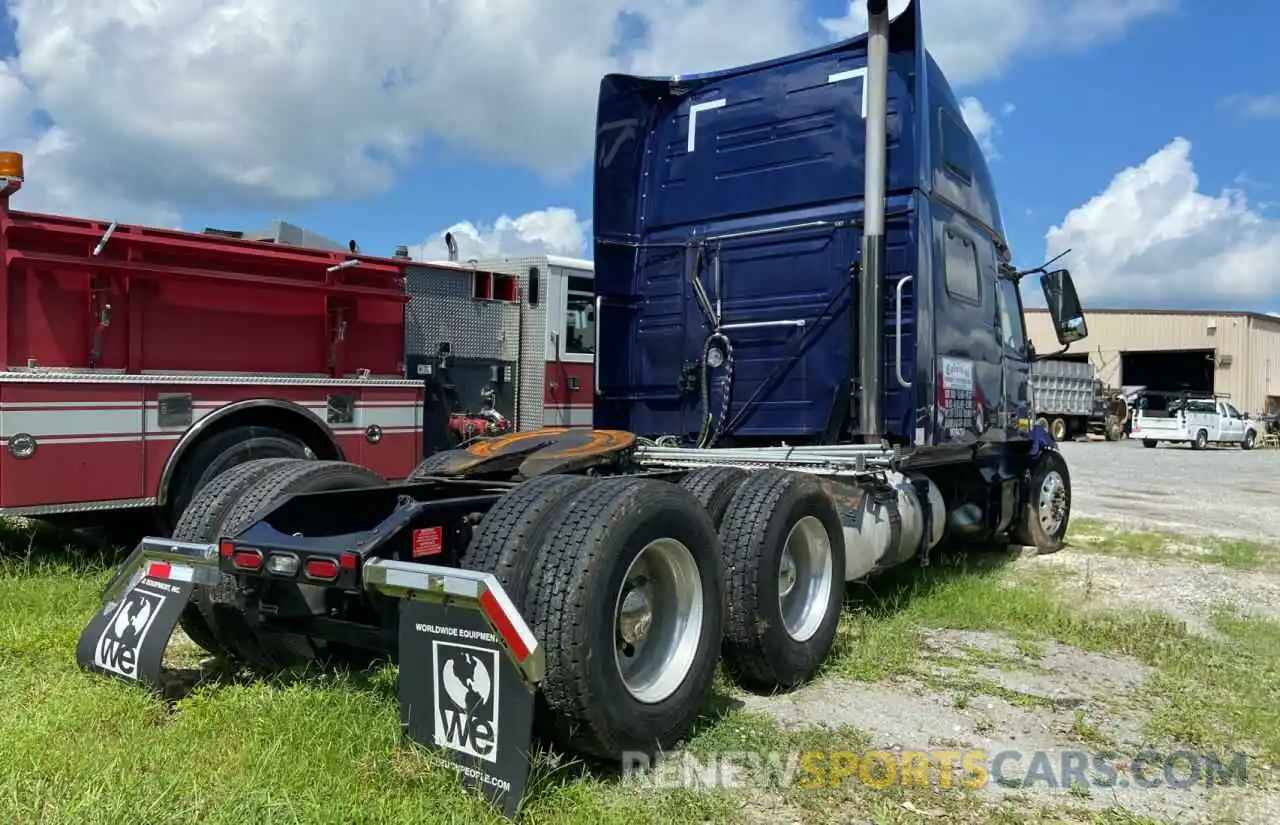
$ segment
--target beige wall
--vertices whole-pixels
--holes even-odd
[[[1219,360],[1215,376],[1216,391],[1230,394],[1238,407],[1247,412],[1257,413],[1266,411],[1268,396],[1280,405],[1280,319],[1262,318],[1248,315],[1158,312],[1111,312],[1086,310],[1089,337],[1071,348],[1070,352],[1082,353],[1087,351],[1100,379],[1115,387],[1120,381],[1120,354],[1125,351],[1195,349],[1214,349]],[[1048,314],[1042,310],[1027,309],[1028,334],[1040,353],[1058,349]],[[1229,366],[1221,363],[1224,354],[1232,357]]]

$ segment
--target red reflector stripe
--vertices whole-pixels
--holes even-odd
[[[492,592],[485,590],[478,599],[482,608],[500,634],[508,644],[517,660],[523,662],[529,657],[530,650],[513,624],[502,609]]]
[[[148,567],[146,575],[150,578],[160,579],[164,580],[169,578],[171,574],[171,567],[168,563],[162,562],[151,562]]]

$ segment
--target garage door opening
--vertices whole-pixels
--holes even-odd
[[[1151,390],[1159,392],[1176,392],[1187,391],[1199,393],[1214,393],[1215,358],[1213,350],[1183,350],[1179,351],[1147,351],[1127,352],[1121,353],[1121,382],[1127,386],[1144,386]]]

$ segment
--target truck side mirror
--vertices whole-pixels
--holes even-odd
[[[1059,343],[1065,346],[1085,338],[1088,334],[1086,321],[1069,270],[1059,268],[1044,275],[1041,282],[1049,314],[1052,318]]]

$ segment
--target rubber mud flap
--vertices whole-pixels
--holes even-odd
[[[729,503],[720,528],[727,579],[727,616],[724,650],[726,667],[742,686],[761,691],[788,690],[812,679],[832,649],[840,618],[845,588],[845,561],[843,531],[836,506],[816,479],[800,473],[771,469],[752,474]],[[794,583],[797,603],[806,610],[794,636],[787,630],[780,597],[783,593],[784,559],[791,537]],[[813,548],[818,564],[807,565],[795,554],[807,547]]]
[[[714,525],[719,528],[729,503],[748,476],[748,472],[739,468],[731,467],[705,467],[696,470],[683,477],[678,484],[690,492],[708,512]]]
[[[117,601],[106,603],[92,618],[79,638],[76,654],[78,662],[83,669],[126,681],[144,684],[161,691],[164,687],[163,657],[171,635],[193,589],[189,582],[164,580],[142,576]]]
[[[550,519],[555,516],[564,500],[594,480],[585,476],[563,475],[545,475],[520,484],[505,495],[487,512],[473,534],[459,561],[460,568],[494,574],[522,615],[526,609],[525,600],[535,555],[531,546],[548,527]]]
[[[668,750],[688,733],[712,691],[723,628],[724,590],[719,540],[709,516],[687,490],[669,482],[639,478],[611,478],[590,484],[561,503],[558,518],[538,543],[526,613],[534,635],[545,648],[546,674],[540,695],[552,739],[562,746],[585,756],[616,762],[630,753]],[[620,637],[640,638],[636,644],[622,645]],[[645,597],[650,610],[647,624],[643,621]],[[623,593],[628,581],[640,589]],[[630,617],[620,624],[619,611]],[[624,681],[624,669],[634,678]]]
[[[459,767],[462,784],[492,802],[510,818],[515,818],[530,774],[535,690],[524,678],[482,611],[431,601],[407,599],[401,603],[399,622],[399,664],[397,686],[403,735],[429,749],[428,758],[437,763],[443,756]],[[446,817],[423,817],[423,822],[437,821]]]
[[[171,535],[174,540],[204,543],[217,542],[221,537],[223,523],[243,492],[267,474],[285,464],[305,461],[304,459],[266,458],[243,462],[216,476],[201,488],[183,512]],[[190,640],[214,655],[224,655],[228,652],[220,644],[200,610],[199,602],[203,597],[203,589],[196,586],[181,616],[180,625]]]
[[[276,671],[308,663],[316,659],[320,652],[309,637],[294,633],[256,633],[238,605],[238,582],[235,576],[224,576],[219,585],[206,591],[200,602],[201,612],[221,645],[238,659],[260,671]],[[223,532],[227,535],[234,535],[251,525],[261,509],[289,495],[343,489],[384,486],[388,483],[380,475],[362,466],[340,461],[306,461],[282,466],[260,478],[243,492],[225,518]],[[311,585],[293,585],[300,589]]]

